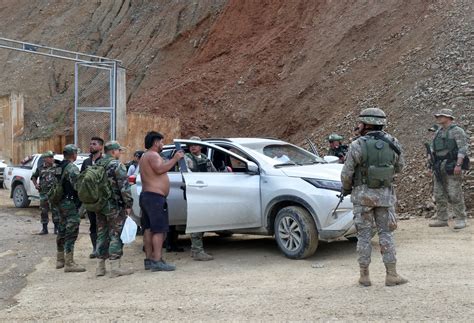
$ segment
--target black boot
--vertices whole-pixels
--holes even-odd
[[[96,233],[90,233],[90,237],[93,248],[93,250],[91,254],[90,253],[89,258],[93,259],[96,258],[96,245],[97,237]]]
[[[54,222],[54,234],[56,235],[58,234],[59,224],[58,222]]]
[[[184,248],[178,246],[178,237],[179,235],[174,226],[172,226],[167,234],[165,241],[165,245],[167,253],[168,252],[184,252]]]
[[[44,235],[48,234],[48,227],[47,229],[48,224],[47,223],[43,223],[42,226],[42,230],[37,234],[40,235]]]

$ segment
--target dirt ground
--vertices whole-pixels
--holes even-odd
[[[140,320],[236,320],[322,320],[381,321],[392,320],[425,321],[430,320],[469,321],[473,318],[474,275],[472,269],[474,264],[473,225],[462,231],[455,231],[449,228],[428,228],[426,220],[418,218],[400,222],[396,237],[400,272],[411,281],[406,285],[395,287],[385,287],[383,267],[375,240],[371,270],[373,286],[368,288],[359,287],[356,283],[358,277],[355,248],[355,244],[345,240],[320,245],[315,255],[307,260],[296,261],[283,258],[272,238],[239,235],[229,238],[220,238],[212,235],[205,239],[205,246],[217,258],[210,262],[196,262],[191,260],[188,252],[167,254],[165,259],[177,265],[177,271],[169,273],[150,273],[143,269],[143,256],[139,240],[124,249],[123,265],[137,270],[132,276],[111,279],[107,277],[94,278],[95,261],[86,258],[90,250],[86,221],[82,223],[80,236],[76,249],[77,261],[87,266],[87,272],[66,274],[61,270],[54,269],[54,234],[43,237],[30,234],[38,229],[38,209],[34,206],[24,210],[14,210],[4,190],[0,190],[1,247],[0,254],[0,321],[25,320],[117,320],[121,321]],[[189,251],[189,240],[182,239],[182,242]]]

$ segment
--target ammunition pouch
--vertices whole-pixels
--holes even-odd
[[[368,167],[367,176],[367,184],[368,188],[377,188],[388,187],[392,184],[393,178],[395,173],[393,165],[381,167],[371,166]]]

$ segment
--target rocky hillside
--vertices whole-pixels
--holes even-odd
[[[324,137],[334,131],[349,137],[359,110],[367,105],[379,105],[387,112],[390,122],[388,130],[400,139],[407,153],[408,165],[405,175],[400,178],[401,211],[412,210],[428,201],[429,182],[423,173],[423,142],[429,139],[427,129],[433,122],[432,113],[444,106],[454,109],[459,123],[467,128],[473,124],[474,81],[472,76],[474,32],[474,11],[472,1],[465,0],[437,1],[414,0],[372,1],[297,1],[270,0],[252,1],[229,0],[185,1],[68,1],[64,0],[48,1],[5,0],[0,3],[1,32],[3,37],[21,39],[121,59],[128,70],[128,108],[132,111],[156,113],[162,116],[180,116],[184,136],[195,134],[203,136],[276,136],[301,144],[307,135],[324,147]],[[0,50],[0,77],[1,91],[17,90],[27,93],[29,135],[44,135],[51,131],[50,122],[55,121],[60,131],[70,131],[72,68],[70,64]]]

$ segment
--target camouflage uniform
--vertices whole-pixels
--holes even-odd
[[[368,266],[371,261],[371,252],[372,224],[375,222],[379,236],[379,242],[384,263],[396,263],[394,242],[392,232],[396,227],[396,221],[394,211],[394,206],[396,202],[396,195],[393,186],[374,189],[368,187],[364,184],[353,187],[353,182],[356,169],[362,162],[362,143],[366,135],[354,141],[350,146],[342,172],[341,177],[344,189],[349,191],[352,190],[351,197],[354,207],[355,224],[358,232],[358,241],[357,248],[359,255],[358,261],[360,265]],[[404,161],[403,154],[396,155],[394,166],[395,173],[400,172],[404,166]],[[384,132],[386,138],[392,142],[401,152],[401,147],[397,140]],[[376,132],[368,132],[368,137]]]
[[[108,259],[113,260],[120,259],[123,253],[123,244],[120,238],[123,226],[127,216],[125,210],[127,208],[131,208],[133,201],[131,194],[131,188],[128,180],[126,167],[120,161],[113,158],[110,155],[106,154],[96,165],[106,165],[106,171],[113,193],[112,197],[101,211],[96,213],[97,219],[97,248],[96,252],[99,259]]]
[[[49,221],[48,214],[51,209],[52,216],[52,220],[55,224],[59,223],[59,211],[57,206],[53,206],[49,204],[47,193],[51,188],[54,182],[58,167],[54,164],[50,166],[46,166],[44,163],[39,167],[38,166],[31,179],[34,183],[39,178],[39,195],[40,199],[41,219],[41,224],[48,224]]]
[[[64,173],[63,186],[65,188],[63,197],[59,204],[60,219],[57,240],[57,248],[58,252],[70,253],[74,251],[74,246],[78,236],[80,221],[80,216],[78,210],[78,201],[77,193],[74,188],[76,184],[79,173],[79,169],[74,163],[65,160],[61,164]]]
[[[432,150],[438,163],[440,179],[434,179],[434,189],[433,189],[437,210],[437,220],[447,223],[448,217],[448,204],[451,204],[456,219],[465,221],[466,217],[466,213],[464,199],[464,195],[462,189],[462,175],[448,174],[447,169],[451,168],[451,172],[454,168],[457,158],[462,158],[469,154],[469,145],[467,136],[463,129],[457,126],[452,126],[446,129],[441,128],[437,131],[432,144]],[[446,149],[439,151],[434,151],[434,143],[437,138],[445,138],[450,140],[454,140],[457,152],[449,159],[450,150]]]

